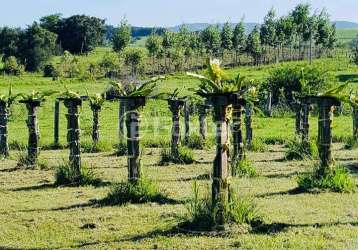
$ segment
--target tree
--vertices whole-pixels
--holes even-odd
[[[240,21],[234,28],[232,40],[233,48],[235,51],[236,55],[235,62],[238,63],[238,55],[239,53],[244,51],[246,44],[246,40],[247,38],[245,33],[245,29],[243,21]]]
[[[294,9],[291,14],[293,21],[298,36],[300,53],[303,53],[302,48],[302,42],[305,42],[304,35],[307,30],[309,21],[310,9],[310,5],[308,4],[298,4]]]
[[[146,57],[146,51],[141,48],[127,48],[124,53],[125,62],[126,64],[131,66],[131,73],[133,78],[135,78],[137,76],[138,70],[141,65],[143,65],[144,60]]]
[[[116,29],[115,29],[112,40],[113,46],[113,50],[116,52],[120,52],[124,50],[130,43],[131,39],[131,28],[128,24],[127,20],[123,19],[121,22],[120,27],[119,27]]]
[[[231,26],[232,25],[227,22],[226,22],[223,27],[221,34],[221,48],[224,50],[231,50],[233,45],[232,41],[233,39],[233,30]]]
[[[15,28],[3,27],[5,28],[0,28],[0,52],[3,56],[3,60],[11,56],[17,56],[18,49],[18,45],[20,37],[21,32],[20,28]]]
[[[276,22],[275,17],[276,19],[276,13],[274,9],[272,8],[265,17],[264,20],[264,22],[260,29],[260,34],[261,42],[263,45],[274,46],[276,45]]]
[[[321,46],[323,48],[332,49],[336,40],[336,29],[334,24],[332,25],[330,20],[329,15],[324,9],[317,17],[317,31],[315,35],[315,42],[317,46]]]
[[[71,17],[60,20],[58,35],[59,41],[63,49],[75,54],[83,53],[87,53],[91,51],[103,43],[105,31],[105,20],[99,19],[99,18],[82,15],[76,15]]]
[[[40,25],[35,22],[34,24],[30,26],[23,32],[22,31],[20,35],[17,54],[19,59],[21,63],[25,65],[25,69],[29,71],[35,71],[39,69],[50,57],[54,55],[57,47],[56,45],[57,35],[47,30],[40,27]]]
[[[286,16],[288,17],[281,17],[277,20],[276,25],[276,39],[278,47],[293,45],[292,44],[294,34],[294,30],[293,21],[291,16]]]
[[[260,37],[260,33],[258,28],[257,25],[249,35],[247,41],[246,52],[250,54],[253,57],[255,65],[258,65],[262,52],[261,42]]]
[[[218,26],[210,25],[201,32],[201,38],[203,43],[206,50],[210,55],[214,55],[218,53],[220,49],[221,44],[221,40],[220,33]]]
[[[152,58],[152,69],[154,75],[155,59],[161,49],[162,41],[161,37],[160,36],[153,33],[147,38],[145,45],[149,53],[149,54]]]
[[[54,14],[42,17],[40,20],[40,25],[41,27],[50,31],[57,34],[59,30],[59,25],[61,20],[62,14],[60,13],[56,13],[58,14]]]

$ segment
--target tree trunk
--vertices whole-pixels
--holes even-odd
[[[218,209],[216,221],[219,225],[225,224],[225,207],[227,205],[229,198],[229,170],[228,166],[229,152],[229,126],[228,126],[231,109],[230,104],[230,99],[226,96],[219,96],[213,96],[212,102],[214,106],[214,120],[216,124],[216,156],[214,162],[213,176],[212,189],[212,198],[214,207]]]
[[[184,104],[183,101],[175,100],[168,100],[168,102],[169,108],[172,114],[172,129],[171,134],[172,132],[171,143],[171,154],[175,156],[179,156],[180,133],[180,111]]]
[[[0,155],[5,158],[9,156],[8,136],[8,122],[9,110],[7,106],[7,103],[1,101],[0,104]]]
[[[239,104],[235,105],[233,105],[232,118],[233,119],[232,124],[233,147],[233,159],[232,163],[234,164],[238,164],[244,157],[244,148],[242,132],[242,106]],[[237,175],[236,170],[237,170],[235,166],[233,167],[232,168],[232,176],[236,176]]]
[[[28,109],[28,114],[27,125],[29,133],[28,146],[28,154],[27,158],[29,166],[30,165],[36,165],[38,159],[39,151],[39,142],[40,136],[38,123],[37,116],[37,107],[40,106],[40,102],[27,102],[26,105],[27,111]]]
[[[190,135],[190,102],[188,101],[186,101],[184,105],[184,112],[185,128],[185,135],[184,139],[185,143],[187,143],[189,139]]]
[[[354,140],[358,140],[358,107],[353,107],[353,136]]]
[[[82,101],[77,99],[65,99],[64,104],[69,112],[66,114],[67,122],[67,140],[69,147],[70,152],[69,157],[69,162],[75,176],[74,181],[78,181],[81,175],[81,157],[80,134],[80,129],[79,118],[78,107],[82,105]]]
[[[99,140],[99,114],[101,110],[101,107],[99,106],[93,106],[91,107],[93,114],[93,120],[92,135],[92,139],[95,145],[96,144],[97,144]]]
[[[251,146],[253,137],[252,124],[252,107],[250,105],[246,105],[245,110],[245,118],[246,136],[246,142],[247,146]]]
[[[140,140],[139,133],[140,117],[139,108],[145,105],[145,99],[142,97],[135,97],[127,100],[128,111],[126,114],[127,139],[128,155],[128,181],[132,183],[137,183],[141,176],[141,171],[140,148]]]

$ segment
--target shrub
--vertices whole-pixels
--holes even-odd
[[[163,149],[161,152],[161,158],[159,164],[160,165],[168,165],[169,163],[180,164],[190,164],[194,163],[194,155],[192,150],[188,148],[184,147],[179,147],[177,156],[173,155],[172,154],[170,149]]]
[[[193,149],[202,150],[211,146],[212,146],[212,142],[211,144],[209,140],[204,140],[202,136],[196,134],[192,134],[187,138],[187,142],[186,140],[185,143],[183,139],[182,144],[191,149]]]
[[[346,139],[346,142],[344,148],[348,150],[354,149],[358,148],[358,140],[357,140],[352,137],[350,137]]]
[[[232,167],[237,176],[241,176],[254,177],[258,175],[256,169],[252,164],[251,162],[246,159],[244,159],[240,161],[233,161],[232,163]]]
[[[115,152],[116,156],[123,156],[127,155],[128,151],[127,144],[123,141],[119,142],[119,143],[115,145],[115,150],[116,150]]]
[[[145,139],[141,142],[143,147],[150,148],[162,148],[170,146],[169,140],[166,139],[161,137],[157,137],[155,138],[147,138]]]
[[[129,203],[140,203],[153,202],[162,203],[167,202],[168,198],[162,194],[160,192],[157,186],[151,181],[142,177],[139,181],[135,183],[123,182],[115,185],[108,194],[101,202],[104,205],[112,205],[110,206],[119,205],[123,205]]]
[[[101,179],[97,178],[93,171],[84,166],[81,167],[81,171],[80,176],[76,176],[75,172],[71,166],[69,162],[65,162],[59,166],[56,170],[55,175],[55,185],[60,186],[77,186],[94,185],[98,185],[102,183]]]
[[[341,166],[339,166],[331,170],[323,176],[321,176],[317,173],[318,169],[318,166],[316,166],[313,172],[299,175],[297,180],[299,188],[305,191],[311,191],[315,189],[325,189],[330,190],[336,192],[351,192],[354,188],[354,183],[351,177],[345,168]]]
[[[268,150],[268,148],[266,144],[265,145],[264,141],[258,138],[254,138],[251,144],[252,145],[247,146],[247,148],[249,151],[256,152],[264,152]]]
[[[198,230],[203,231],[220,229],[219,225],[217,225],[216,220],[219,209],[213,206],[211,197],[200,198],[199,192],[199,188],[196,181],[193,185],[193,195],[186,207],[187,209],[187,220],[180,226],[193,230]],[[257,222],[260,218],[257,214],[256,206],[253,201],[247,198],[239,198],[231,189],[231,199],[228,203],[224,208],[225,212],[224,213],[226,223],[245,224],[250,225]]]
[[[17,167],[22,168],[29,168],[33,169],[37,167],[42,170],[48,168],[48,166],[47,162],[42,160],[38,159],[35,165],[31,164],[31,163],[28,158],[27,152],[25,151],[20,151],[17,155]]]
[[[24,71],[24,66],[18,63],[17,59],[13,56],[9,56],[11,57],[6,58],[4,64],[3,70],[5,74],[17,76],[20,76]]]
[[[106,152],[111,151],[111,146],[107,144],[109,143],[102,142],[92,143],[94,142],[88,143],[82,143],[81,146],[83,150],[84,153],[93,153]]]
[[[302,142],[298,140],[291,140],[293,141],[289,141],[287,145],[288,149],[285,155],[286,159],[289,160],[303,160],[307,158],[312,159],[317,157],[318,155],[318,149],[315,143],[309,142],[308,148],[306,148]]]
[[[55,79],[56,78],[60,77],[60,73],[56,66],[53,64],[48,64],[44,66],[43,72],[43,76],[46,77],[51,77]]]

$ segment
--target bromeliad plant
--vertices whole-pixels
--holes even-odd
[[[49,91],[39,92],[34,90],[29,94],[19,94],[23,98],[19,102],[25,104],[28,111],[27,127],[29,132],[28,147],[27,164],[31,166],[36,165],[38,159],[39,151],[39,143],[40,135],[37,116],[37,112],[38,108],[45,99],[47,97],[57,93],[57,91]]]
[[[92,134],[92,138],[94,145],[95,146],[96,146],[99,140],[99,113],[101,112],[102,108],[103,105],[106,99],[105,96],[105,94],[102,94],[98,93],[92,96],[90,95],[89,94],[87,90],[88,101],[89,99],[89,104],[93,114],[93,123]]]
[[[1,157],[5,157],[5,158],[9,156],[8,134],[8,122],[10,111],[10,109],[12,105],[20,95],[21,94],[13,94],[12,90],[12,86],[10,85],[9,89],[8,94],[1,94],[0,97],[0,153]]]

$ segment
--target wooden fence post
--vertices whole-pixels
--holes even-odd
[[[125,102],[124,100],[120,100],[118,101],[119,105],[118,120],[118,124],[119,138],[122,139],[123,139],[125,133],[124,131],[125,119],[125,115],[126,109]]]
[[[252,123],[252,113],[253,109],[251,105],[246,105],[245,108],[245,118],[246,136],[246,144],[247,146],[251,146],[253,138]]]
[[[185,101],[184,108],[184,112],[185,128],[185,134],[184,139],[185,143],[187,143],[189,139],[190,135],[190,103],[189,101]]]
[[[358,140],[358,107],[353,107],[353,136],[354,140]]]
[[[168,102],[169,108],[172,114],[172,128],[171,135],[172,133],[171,142],[171,154],[178,157],[179,153],[180,135],[180,111],[182,108],[184,104],[184,102],[179,100],[168,100]]]
[[[237,174],[236,170],[237,170],[235,165],[237,165],[244,157],[244,147],[242,131],[242,113],[244,102],[240,102],[243,100],[236,100],[235,104],[233,105],[232,114],[232,125],[233,147],[233,158],[232,163],[233,165],[231,171],[232,169],[232,176],[236,176]]]
[[[207,112],[210,107],[209,105],[202,104],[200,105],[199,106],[199,111],[198,109],[199,115],[199,132],[204,141],[207,137],[207,122],[206,120],[207,116]]]

